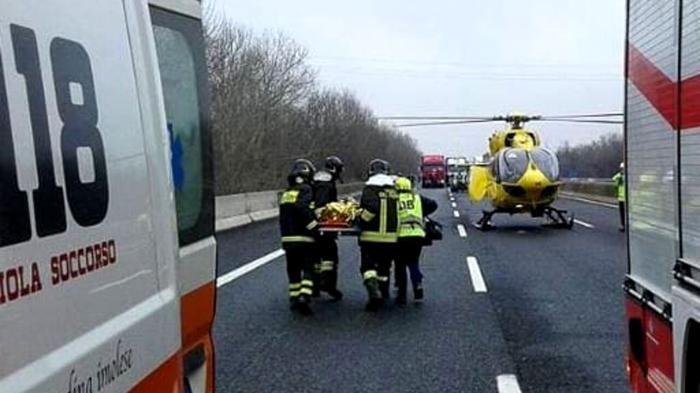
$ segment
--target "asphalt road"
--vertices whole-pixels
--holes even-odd
[[[445,225],[444,240],[425,250],[422,261],[427,299],[422,305],[388,306],[377,315],[364,312],[365,294],[359,273],[359,251],[353,238],[340,239],[341,287],[346,296],[340,304],[322,300],[314,303],[315,317],[300,317],[289,312],[284,257],[278,258],[219,287],[215,332],[218,392],[518,392],[511,387],[514,377],[523,392],[628,392],[624,368],[624,315],[621,285],[625,270],[624,236],[617,231],[617,213],[614,209],[572,201],[558,201],[558,206],[574,211],[581,222],[571,230],[543,228],[538,220],[524,217],[495,217],[496,229],[482,234],[470,225],[479,218],[481,206],[470,204],[464,195],[456,195],[454,209],[445,189],[423,191],[441,204],[434,217]],[[279,249],[277,222],[273,219],[218,235],[220,276]],[[481,272],[485,288],[472,281],[478,273],[468,268],[467,257],[475,257],[471,265]],[[459,236],[458,224],[465,226],[466,237]]]

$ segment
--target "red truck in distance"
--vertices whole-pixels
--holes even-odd
[[[445,156],[439,155],[424,155],[421,160],[421,170],[422,186],[423,188],[434,187],[444,188],[446,181]]]

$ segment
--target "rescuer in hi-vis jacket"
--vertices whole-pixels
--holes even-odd
[[[389,297],[389,281],[391,266],[396,250],[396,244],[398,236],[398,197],[394,185],[394,179],[389,176],[390,166],[387,161],[376,159],[370,162],[368,171],[369,177],[363,190],[360,205],[363,210],[360,219],[360,229],[359,242],[361,254],[361,270],[363,281],[368,293],[368,302],[365,309],[371,312],[377,311]]]
[[[291,309],[306,315],[313,314],[310,305],[314,283],[314,266],[317,259],[315,244],[318,226],[313,207],[313,190],[311,184],[316,170],[310,161],[303,159],[298,159],[294,163],[288,178],[289,188],[281,195],[279,217],[282,246],[286,253],[287,271],[289,282],[289,296]]]
[[[618,202],[620,219],[620,223],[619,230],[624,233],[625,229],[625,201],[626,197],[625,178],[625,171],[624,162],[620,163],[619,170],[612,178],[616,188],[616,195]]]
[[[420,302],[423,298],[422,274],[419,267],[419,261],[426,234],[424,224],[426,216],[436,211],[438,206],[436,201],[421,195],[413,190],[411,181],[404,177],[398,177],[394,183],[398,193],[398,209],[399,225],[397,255],[395,266],[396,283],[398,287],[397,304],[406,304],[407,280],[405,269],[409,269],[415,302]]]
[[[326,233],[320,235],[317,239],[317,250],[319,258],[317,261],[316,270],[318,279],[316,289],[326,292],[336,301],[341,300],[343,296],[342,292],[337,288],[338,276],[338,258],[337,234],[331,233]],[[344,165],[341,159],[336,156],[331,156],[326,158],[324,166],[325,168],[315,174],[313,183],[315,205],[317,216],[324,207],[329,203],[338,201],[338,195],[336,185],[336,181],[342,182],[342,174]]]

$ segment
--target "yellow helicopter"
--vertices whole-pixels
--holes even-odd
[[[478,229],[485,230],[492,228],[491,218],[498,213],[517,214],[528,213],[533,217],[546,217],[550,226],[571,229],[574,224],[574,216],[566,211],[553,207],[552,203],[556,200],[561,183],[559,163],[555,153],[541,146],[541,139],[538,133],[531,129],[526,128],[525,124],[531,121],[547,121],[588,123],[621,124],[621,120],[607,118],[623,116],[622,114],[612,113],[585,115],[568,115],[545,117],[515,113],[507,116],[485,117],[392,117],[387,119],[396,120],[441,120],[437,122],[403,124],[398,127],[409,127],[505,121],[507,125],[505,129],[497,130],[489,139],[489,147],[488,162],[471,165],[468,191],[469,197],[475,203],[487,198],[493,207],[491,211],[483,211],[482,217],[474,224]]]
[[[551,206],[557,196],[561,183],[559,179],[559,164],[556,155],[551,151],[541,146],[540,134],[523,126],[527,121],[540,120],[539,116],[527,116],[519,114],[514,114],[509,116],[493,119],[506,121],[508,125],[505,129],[497,131],[489,138],[489,151],[491,159],[489,163],[473,165],[471,169],[468,193],[472,202],[479,202],[485,198],[489,199],[494,209],[490,211],[484,211],[482,218],[474,225],[481,230],[492,228],[491,219],[495,213],[506,213],[510,214],[529,213],[534,217],[548,217],[550,225],[571,229],[574,224],[574,217],[566,211]]]

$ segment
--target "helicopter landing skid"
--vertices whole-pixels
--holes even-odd
[[[568,211],[564,210],[557,209],[553,207],[546,207],[543,211],[544,215],[547,217],[548,221],[545,226],[556,228],[572,229],[574,225],[574,217],[573,212],[571,215],[567,215]]]
[[[481,231],[486,231],[495,227],[493,225],[491,222],[493,215],[500,212],[505,212],[500,210],[494,210],[492,211],[483,211],[483,215],[477,222],[473,224],[475,228]]]
[[[568,211],[558,209],[551,207],[547,207],[539,212],[543,213],[535,216],[545,216],[548,221],[545,226],[556,228],[572,229],[574,225],[574,214],[568,215]],[[473,224],[476,229],[483,231],[487,231],[494,228],[494,226],[491,221],[494,214],[499,213],[507,213],[511,215],[521,213],[523,211],[514,211],[498,209],[490,211],[483,211],[483,215],[477,222]]]

